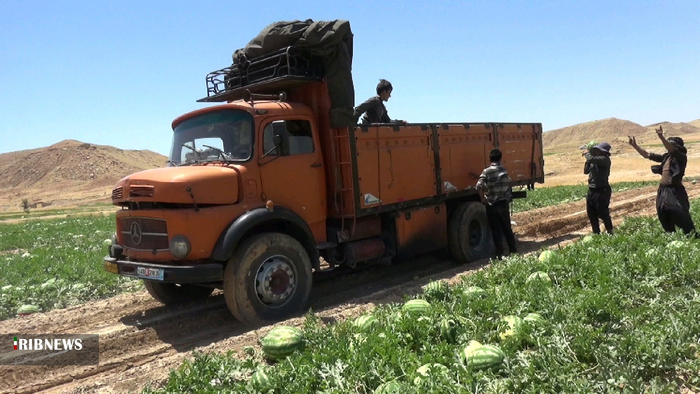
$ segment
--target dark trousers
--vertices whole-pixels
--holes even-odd
[[[599,235],[600,231],[599,220],[603,221],[606,231],[612,235],[613,226],[610,214],[609,207],[611,196],[611,188],[609,187],[593,188],[589,188],[587,196],[587,214],[594,233]]]
[[[504,235],[509,248],[510,253],[516,253],[515,238],[512,230],[510,216],[508,201],[501,200],[492,205],[486,205],[486,211],[488,220],[496,250],[496,257],[501,258],[503,255],[503,246],[502,235]]]
[[[682,185],[674,186],[667,186],[663,185],[658,188],[656,203],[657,214],[662,226],[666,232],[675,232],[676,226],[681,228],[685,234],[689,234],[695,231],[695,227],[689,212],[690,205],[686,190]]]

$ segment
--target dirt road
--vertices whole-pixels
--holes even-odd
[[[175,368],[194,351],[218,351],[239,350],[248,345],[256,346],[258,338],[266,333],[272,326],[253,329],[242,326],[229,313],[220,294],[212,296],[204,303],[176,308],[167,308],[154,301],[146,292],[126,294],[70,308],[0,322],[0,333],[91,333],[100,335],[100,364],[96,366],[26,366],[20,367],[0,366],[0,391],[18,393],[42,392],[59,393],[105,393],[139,391],[150,382],[156,385],[165,381],[171,368]],[[430,255],[392,266],[378,266],[316,283],[312,295],[311,308],[327,323],[358,316],[375,305],[401,301],[404,294],[415,294],[429,281],[441,279],[455,281],[463,274],[479,269],[487,263],[459,266],[449,260]],[[584,201],[544,208],[513,215],[520,251],[526,253],[559,244],[571,242],[589,231]],[[655,187],[615,193],[611,207],[615,224],[619,224],[625,217],[654,214]],[[688,184],[688,193],[692,199],[700,196],[700,187]],[[304,318],[298,317],[279,324],[300,325]]]

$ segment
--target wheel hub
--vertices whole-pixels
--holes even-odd
[[[296,288],[297,284],[297,276],[293,265],[289,259],[283,256],[272,256],[265,261],[260,267],[256,276],[256,289],[259,299],[264,303],[276,306],[280,306],[287,302],[289,298]]]
[[[479,245],[483,236],[483,232],[481,224],[476,220],[472,220],[469,226],[469,234],[470,246],[474,247]]]

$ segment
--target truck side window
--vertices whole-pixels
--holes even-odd
[[[263,132],[263,148],[265,153],[274,148],[273,136],[275,132],[288,135],[290,155],[305,154],[314,152],[312,134],[312,130],[310,122],[305,120],[289,120],[282,122],[274,122],[267,125]],[[270,155],[273,156],[277,153],[273,151]]]

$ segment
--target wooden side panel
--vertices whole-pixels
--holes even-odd
[[[435,160],[430,141],[432,134],[430,129],[423,130],[420,126],[407,126],[396,131],[391,127],[377,127],[378,138],[380,195],[381,204],[385,205],[420,199],[436,195]]]
[[[509,175],[514,182],[521,184],[534,181],[537,177],[537,173],[542,173],[541,158],[541,146],[538,141],[542,135],[537,124],[498,124],[498,133],[499,147],[503,153],[503,159],[502,164],[508,171]]]
[[[356,129],[355,134],[357,169],[357,173],[360,197],[360,208],[364,208],[378,205],[380,200],[379,161],[379,157],[377,133],[378,127],[371,127],[364,130]]]
[[[412,210],[401,212],[396,220],[398,249],[397,257],[411,257],[417,254],[425,253],[441,249],[447,246],[447,217],[445,203],[435,206],[423,207]]]
[[[441,178],[443,185],[443,195],[474,187],[482,170],[489,165],[488,153],[493,147],[493,137],[491,125],[487,124],[472,124],[468,125],[449,125],[446,130],[441,125],[438,130],[440,149]]]

